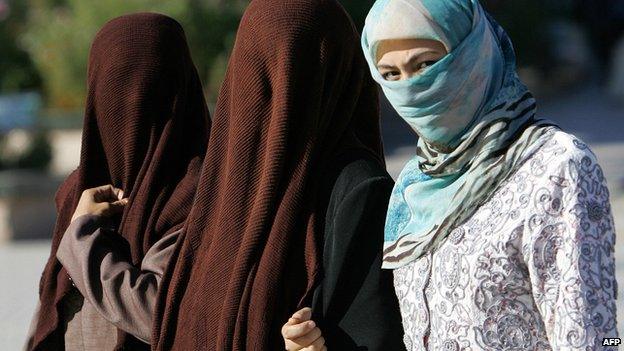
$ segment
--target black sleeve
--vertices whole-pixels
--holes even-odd
[[[389,178],[379,177],[370,179],[360,184],[352,190],[337,204],[329,207],[323,252],[323,281],[315,293],[313,304],[314,317],[322,330],[328,350],[405,350],[403,342],[403,331],[398,303],[394,290],[391,271],[381,269],[384,225],[389,198],[393,184]]]

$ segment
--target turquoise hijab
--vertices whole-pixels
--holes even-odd
[[[419,258],[438,247],[455,227],[465,222],[518,167],[551,137],[556,128],[553,123],[535,118],[536,106],[534,98],[517,76],[515,62],[515,56],[510,39],[505,32],[483,9],[477,0],[380,0],[375,3],[368,16],[362,38],[362,46],[372,74],[397,112],[419,135],[416,155],[404,168],[393,191],[386,220],[383,267],[390,269],[398,268]],[[380,42],[388,39],[430,39],[442,42],[449,53],[421,74],[402,81],[386,81],[377,70],[377,47]]]

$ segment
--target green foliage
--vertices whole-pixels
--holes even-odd
[[[142,11],[152,11],[167,14],[181,22],[187,35],[192,54],[205,88],[208,101],[215,101],[221,84],[238,25],[248,1],[241,0],[57,0],[28,0],[29,9],[26,30],[20,38],[43,78],[43,89],[50,107],[66,109],[74,109],[82,106],[85,96],[85,79],[89,47],[97,31],[106,21],[123,14]],[[374,0],[342,0],[342,4],[352,14],[357,25],[361,29],[368,10]]]
[[[246,1],[236,1],[230,0],[226,2],[222,1],[202,2],[198,1],[192,2],[182,20],[194,60],[197,67],[204,86],[208,101],[215,101],[224,76],[228,58],[232,47],[240,19],[246,6]]]
[[[9,17],[14,21],[10,24],[0,22],[0,42],[3,52],[0,56],[0,91],[17,90],[42,85],[48,106],[65,109],[76,109],[82,107],[85,96],[85,79],[89,47],[97,31],[106,21],[123,14],[144,11],[152,11],[167,14],[180,21],[185,29],[194,60],[205,88],[208,101],[214,102],[218,93],[240,18],[248,1],[244,0],[12,0],[15,10],[21,15]],[[544,44],[543,27],[549,16],[545,13],[543,4],[536,0],[519,1],[483,0],[485,4],[508,31],[514,41],[521,63],[527,65],[539,64],[539,53]],[[361,31],[368,11],[375,0],[339,0],[353,18],[357,26]],[[18,43],[25,48],[26,52],[16,45],[14,35],[19,32],[23,32]]]
[[[67,0],[62,2],[47,0],[32,0],[30,4],[26,31],[23,36],[22,41],[43,77],[44,89],[50,104],[55,107],[68,108],[76,108],[83,104],[85,93],[85,79],[89,48],[92,40],[99,28],[107,21],[114,17],[127,13],[141,11],[156,11],[178,17],[184,12],[184,2],[163,0],[108,0],[104,1],[90,0]]]
[[[226,49],[226,39],[230,33],[235,31],[242,8],[238,2],[204,2],[189,0],[63,0],[31,0],[30,4],[27,29],[22,37],[22,41],[36,64],[44,79],[44,91],[50,106],[70,109],[82,106],[85,96],[85,79],[89,47],[95,35],[104,23],[113,18],[127,13],[151,11],[166,14],[180,21],[186,31],[194,58],[203,81],[209,81],[212,66]],[[208,86],[208,92],[212,93],[213,87]]]
[[[19,46],[17,40],[17,35],[23,27],[25,9],[22,1],[13,1],[8,3],[10,6],[10,16],[0,22],[0,93],[12,92],[36,89],[40,86],[41,82],[37,71],[29,57],[28,53]]]

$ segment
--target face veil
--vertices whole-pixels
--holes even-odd
[[[415,157],[409,161],[398,178],[390,200],[385,230],[384,257],[383,268],[393,269],[401,267],[436,249],[446,238],[454,227],[464,222],[485,202],[498,186],[551,137],[554,130],[553,123],[536,117],[536,101],[517,75],[515,56],[511,41],[503,29],[486,13],[477,0],[378,0],[368,15],[362,38],[362,48],[372,75],[379,84],[397,112],[420,135]],[[390,39],[431,39],[440,41],[447,47],[448,54],[420,74],[401,81],[385,81],[377,69],[376,50],[379,41]]]
[[[358,37],[351,21],[337,2],[325,0],[256,0],[251,2],[242,19],[225,79],[217,103],[207,156],[204,163],[196,200],[187,224],[183,241],[164,279],[155,332],[156,350],[271,350],[280,348],[282,341],[278,331],[291,314],[309,298],[321,275],[319,268],[318,243],[322,236],[324,210],[319,208],[318,189],[326,169],[336,156],[354,150],[364,150],[383,162],[376,87],[367,74],[366,64],[358,47]]]
[[[72,287],[67,274],[56,258],[56,252],[83,190],[110,183],[123,190],[130,200],[121,217],[114,220],[114,225],[127,242],[134,264],[140,263],[144,255],[154,243],[167,234],[181,228],[189,212],[207,143],[210,123],[200,81],[190,56],[183,30],[176,21],[163,15],[145,13],[125,16],[111,20],[97,34],[90,51],[87,83],[88,89],[79,167],[64,181],[56,196],[58,215],[53,237],[52,251],[40,282],[40,295],[41,309],[32,349],[43,350],[62,348],[63,342],[60,311],[62,300]],[[120,331],[119,347],[145,348],[135,339]]]

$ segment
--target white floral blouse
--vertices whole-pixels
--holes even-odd
[[[399,299],[405,331],[405,343],[408,350],[604,350],[602,338],[616,336],[616,289],[614,254],[615,234],[606,181],[594,155],[583,142],[566,133],[557,132],[550,141],[522,165],[468,221],[455,229],[438,250],[394,271],[396,292]]]

